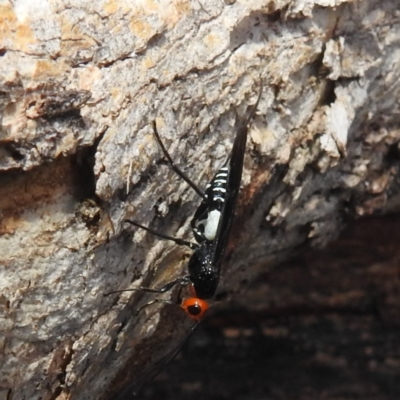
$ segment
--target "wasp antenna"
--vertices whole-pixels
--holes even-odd
[[[147,372],[142,376],[136,380],[114,400],[126,400],[131,399],[131,395],[136,396],[144,385],[156,377],[164,368],[168,364],[175,358],[182,348],[190,338],[198,326],[200,321],[196,321],[191,327],[189,331],[184,338],[179,344],[176,348],[174,348],[169,352],[162,358]]]

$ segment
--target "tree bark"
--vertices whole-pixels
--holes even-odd
[[[185,336],[190,323],[178,307],[155,303],[136,314],[134,310],[153,299],[155,295],[132,292],[103,296],[110,291],[142,286],[157,287],[185,274],[188,251],[123,223],[130,218],[168,235],[192,240],[189,223],[199,201],[198,196],[168,168],[154,139],[152,123],[156,121],[159,132],[173,159],[198,186],[204,187],[229,154],[238,121],[244,119],[263,85],[263,94],[250,130],[239,204],[217,298],[235,297],[251,282],[294,254],[325,245],[335,239],[347,222],[370,214],[397,211],[399,204],[399,164],[400,18],[398,2],[369,0],[214,2],[179,1],[169,2],[61,2],[51,0],[47,2],[4,2],[0,4],[0,184],[1,314],[0,399],[112,399],[130,380],[135,379]],[[272,286],[260,290],[261,303],[275,294],[280,303],[283,299]],[[348,277],[345,267],[331,284],[340,286]],[[176,300],[177,289],[162,298]],[[296,284],[286,287],[289,293],[296,290]]]
[[[204,322],[178,357],[155,379],[143,388],[140,399],[191,400],[210,399],[316,399],[336,400],[340,399],[397,400],[400,396],[400,367],[399,358],[400,338],[398,334],[400,320],[399,261],[399,216],[364,218],[349,225],[339,239],[322,250],[308,250],[293,259],[266,271],[239,296],[235,296],[230,304],[226,304]]]

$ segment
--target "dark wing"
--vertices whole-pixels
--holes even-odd
[[[227,187],[226,186],[227,192],[218,227],[216,237],[213,242],[212,247],[212,265],[218,269],[219,269],[226,249],[234,216],[241,182],[244,158],[247,139],[248,125],[256,110],[262,94],[262,80],[260,86],[260,91],[256,102],[246,120],[239,125],[232,149],[229,162],[229,169]]]

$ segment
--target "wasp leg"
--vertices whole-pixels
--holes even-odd
[[[143,287],[141,286],[137,288],[119,290],[113,291],[106,293],[104,293],[104,296],[108,296],[112,294],[124,292],[135,291],[141,291],[145,292],[162,294],[172,289],[175,285],[179,284],[184,286],[185,285],[189,284],[190,282],[189,276],[184,276],[186,277],[181,277],[174,280],[166,284],[160,288],[159,289]]]
[[[173,305],[176,305],[176,303],[172,301],[163,299],[159,299],[157,298],[147,303],[136,309],[135,314],[136,315],[138,315],[140,311],[141,311],[148,306],[153,305],[151,304],[161,303]]]
[[[207,198],[204,193],[193,181],[189,179],[186,175],[174,162],[167,151],[158,133],[155,120],[154,122],[153,120],[153,128],[154,134],[157,140],[157,141],[161,148],[165,157],[166,157],[173,171],[192,187],[193,189],[203,200],[208,201]]]
[[[186,246],[190,248],[191,250],[195,250],[199,248],[199,246],[195,243],[191,242],[178,238],[173,237],[168,235],[162,234],[148,227],[142,225],[134,221],[126,219],[128,220],[123,221],[126,222],[149,232],[154,235],[163,239],[172,241],[176,243],[177,245]]]

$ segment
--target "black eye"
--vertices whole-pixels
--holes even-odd
[[[191,305],[187,307],[187,310],[189,314],[195,316],[201,314],[202,312],[201,306],[197,304],[193,305]]]

